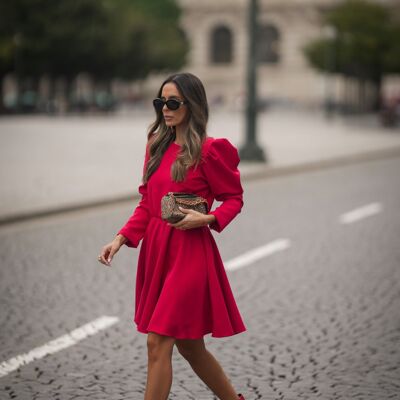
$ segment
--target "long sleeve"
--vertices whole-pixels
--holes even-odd
[[[117,234],[121,234],[128,239],[125,245],[136,248],[138,247],[140,241],[144,236],[145,231],[147,227],[150,217],[149,209],[148,205],[147,188],[147,183],[143,184],[143,182],[138,188],[138,192],[143,196],[131,216],[123,227],[119,230]],[[148,145],[146,145],[146,150],[144,163],[143,168],[143,175],[149,158],[149,154]]]
[[[203,169],[211,190],[216,200],[223,202],[216,209],[208,213],[214,215],[216,220],[208,226],[219,233],[226,227],[241,210],[243,206],[243,189],[241,183],[238,167],[240,160],[237,149],[226,138],[216,138],[210,145],[204,159]]]

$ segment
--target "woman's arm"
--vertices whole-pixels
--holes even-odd
[[[142,197],[139,203],[136,207],[133,213],[125,224],[117,233],[117,237],[120,236],[124,237],[125,239],[120,238],[119,241],[124,241],[123,245],[124,244],[130,247],[138,247],[140,241],[143,237],[150,219],[150,215],[148,202],[147,195],[147,182],[141,184],[138,189],[138,190]],[[149,157],[149,148],[148,150],[149,142],[146,146],[146,150],[144,162],[143,167],[143,175],[144,175]]]
[[[216,220],[216,219],[215,215],[211,214],[209,214],[205,215],[206,226],[207,225],[209,225],[215,222]]]
[[[241,210],[243,206],[243,193],[238,166],[240,160],[237,149],[226,138],[217,138],[211,142],[202,165],[203,170],[211,191],[215,199],[222,202],[216,209],[208,213],[208,215],[213,215],[216,219],[210,223],[210,228],[220,233],[235,217]]]
[[[128,239],[124,236],[121,234],[117,234],[117,236],[113,239],[116,240],[119,244],[120,246],[126,243]]]

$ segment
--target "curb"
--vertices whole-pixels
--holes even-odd
[[[350,155],[334,157],[334,158],[316,161],[306,162],[291,166],[273,167],[262,165],[254,171],[241,172],[241,178],[243,182],[270,178],[291,175],[299,173],[308,172],[371,161],[396,157],[400,157],[400,146],[395,148],[385,149]],[[0,226],[2,226],[54,216],[62,214],[75,212],[94,208],[139,200],[142,195],[131,192],[114,198],[83,202],[66,206],[11,215],[0,217]]]
[[[264,179],[277,176],[293,175],[298,173],[309,172],[318,170],[338,167],[382,159],[400,157],[400,147],[393,147],[395,148],[377,150],[361,153],[349,155],[339,156],[328,159],[312,161],[289,166],[275,167],[263,167],[258,171],[249,171],[243,179],[244,181],[248,181],[260,179]]]

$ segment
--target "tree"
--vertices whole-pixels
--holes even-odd
[[[27,76],[37,82],[40,76],[45,73],[51,77],[63,76],[70,83],[79,72],[86,72],[92,75],[94,79],[107,82],[116,77],[128,80],[144,79],[151,71],[173,70],[183,66],[188,47],[187,43],[178,25],[180,11],[174,0],[56,0],[14,0],[0,2],[0,83],[6,74],[13,71],[22,82]]]
[[[399,20],[392,15],[391,10],[383,5],[364,0],[347,0],[332,8],[323,18],[324,24],[333,27],[337,34],[335,38],[323,38],[312,41],[304,49],[307,59],[314,68],[331,73],[338,73],[357,80],[361,89],[365,82],[371,82],[375,88],[375,94],[372,108],[376,110],[380,108],[382,80],[385,74],[400,72],[400,64],[399,37],[400,27]],[[326,63],[326,54],[335,54],[334,63]]]
[[[113,19],[112,24],[113,40],[112,40],[114,52],[111,58],[114,67],[113,71],[114,75],[124,79],[144,79],[150,72],[171,70],[175,70],[185,65],[188,48],[187,41],[178,25],[180,15],[180,11],[174,0],[154,0],[150,1],[144,0],[107,0],[109,9],[113,8]]]

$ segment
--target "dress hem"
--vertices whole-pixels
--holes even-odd
[[[161,329],[153,329],[149,330],[141,327],[135,322],[136,326],[138,332],[145,334],[152,332],[156,333],[160,335],[172,337],[176,339],[200,339],[207,335],[211,334],[211,337],[218,338],[230,337],[246,331],[248,330],[246,328],[242,330],[237,331],[230,334],[220,335],[214,335],[211,330],[204,333],[200,336],[190,337],[184,337],[173,335]]]

